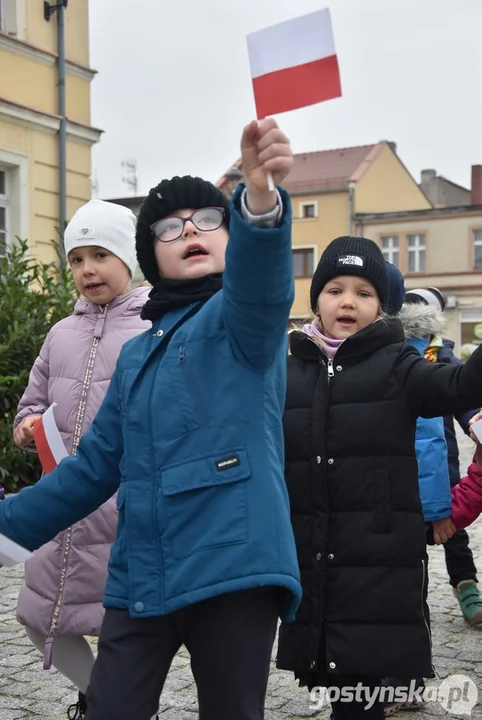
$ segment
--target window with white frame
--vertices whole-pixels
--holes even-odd
[[[298,249],[294,249],[292,254],[293,262],[293,274],[295,278],[311,278],[314,272],[315,254],[314,248],[302,248]]]
[[[7,174],[5,170],[0,167],[0,257],[3,257],[5,254],[7,243],[8,219],[7,190]]]
[[[381,248],[384,259],[388,262],[399,268],[400,255],[399,240],[399,236],[385,236],[381,238]]]
[[[310,218],[317,218],[317,208],[315,203],[300,203],[300,214],[301,218],[305,219]]]
[[[424,272],[425,270],[426,250],[425,235],[421,234],[407,235],[407,247],[408,257],[407,270],[409,273]]]
[[[6,247],[14,238],[29,239],[29,187],[28,176],[29,162],[28,157],[19,154],[4,150],[0,148],[0,256],[4,256]]]
[[[473,229],[473,269],[482,269],[482,229]]]
[[[17,35],[17,30],[19,10],[19,0],[0,0],[0,32],[10,35],[15,36]]]

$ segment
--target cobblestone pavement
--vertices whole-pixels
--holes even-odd
[[[75,691],[64,678],[54,671],[43,672],[40,658],[15,620],[15,605],[23,573],[22,567],[0,570],[0,720],[59,720],[66,717],[66,707],[75,700]],[[430,552],[430,597],[434,657],[436,669],[440,678],[429,683],[435,685],[448,675],[463,674],[472,679],[477,686],[482,702],[482,635],[480,630],[469,628],[464,622],[447,581],[443,548],[432,548]],[[310,699],[306,689],[300,690],[290,674],[276,670],[273,663],[266,706],[266,720],[299,720],[303,718],[328,718],[330,712],[325,708],[319,711],[310,707]],[[189,655],[182,649],[175,659],[162,697],[160,720],[195,720],[197,716],[196,692],[189,666]],[[395,717],[416,720],[429,720],[447,714],[438,702],[431,702],[415,714],[400,713]],[[482,568],[482,520],[478,520],[470,529],[471,544],[477,564]],[[471,455],[472,444],[465,438],[461,438],[464,470]],[[482,718],[482,704],[472,710],[472,716]]]

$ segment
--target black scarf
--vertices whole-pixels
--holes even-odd
[[[195,302],[205,302],[222,288],[222,273],[208,275],[194,280],[185,280],[162,278],[152,289],[149,294],[149,299],[143,307],[141,313],[141,319],[154,321],[160,318],[170,310],[177,309]]]

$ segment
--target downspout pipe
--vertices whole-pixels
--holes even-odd
[[[58,59],[57,63],[58,75],[58,112],[60,119],[58,148],[59,180],[59,233],[62,241],[66,223],[66,139],[66,93],[65,70],[65,9],[68,4],[68,0],[62,0],[56,4],[51,4],[46,0],[44,0],[44,19],[48,22],[53,14],[56,13],[57,29]],[[61,270],[65,269],[66,263],[62,242],[57,246]]]
[[[65,31],[64,14],[65,10],[64,6],[61,2],[57,7],[58,62],[58,100],[60,120],[59,137],[59,211],[60,235],[63,240],[67,217],[66,208],[66,97],[65,68]],[[63,249],[63,243],[61,243],[59,256],[60,256],[61,269],[65,268],[66,260]]]

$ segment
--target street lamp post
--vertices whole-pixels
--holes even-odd
[[[44,1],[44,18],[48,22],[55,11],[57,15],[58,68],[58,112],[60,117],[59,138],[59,231],[62,238],[64,233],[66,222],[66,113],[65,86],[65,40],[64,11],[68,4],[68,0],[62,0],[60,3],[51,5],[48,1]],[[61,242],[59,255],[60,259],[61,267],[64,268],[66,262]]]

